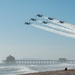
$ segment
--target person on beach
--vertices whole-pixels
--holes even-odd
[[[67,67],[66,66],[65,71],[67,71]]]

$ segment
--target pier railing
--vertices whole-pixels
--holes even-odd
[[[64,61],[54,60],[21,60],[9,61],[3,60],[3,63],[7,64],[11,63],[16,64],[24,64],[28,65],[26,64],[31,65],[44,65],[55,64],[64,63],[75,64],[75,60],[68,60]]]

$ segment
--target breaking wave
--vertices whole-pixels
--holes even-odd
[[[0,75],[10,75],[23,74],[29,73],[40,72],[47,71],[58,70],[62,70],[66,67],[69,69],[74,69],[75,68],[75,64],[69,64],[63,63],[65,64],[60,64],[46,65],[17,65],[9,66],[11,65],[2,66],[4,65],[0,66]]]

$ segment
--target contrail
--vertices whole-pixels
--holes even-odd
[[[59,29],[60,30],[62,30],[70,33],[75,34],[75,31],[73,30],[72,30],[62,27],[49,23],[45,24],[41,22],[44,22],[40,20],[36,20],[36,21],[45,25],[48,26]]]
[[[44,16],[43,17],[43,18],[48,20],[54,23],[67,28],[73,30],[75,30],[75,26],[71,24],[66,23],[62,23],[62,24],[58,21],[60,20],[49,20],[48,17]]]
[[[59,31],[52,29],[51,29],[47,27],[41,26],[34,24],[30,24],[33,26],[37,28],[39,28],[46,31],[54,33],[61,35],[68,37],[75,38],[75,35],[70,34]]]

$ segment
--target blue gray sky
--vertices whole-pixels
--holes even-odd
[[[63,57],[67,58],[68,59],[75,59],[75,39],[63,36],[62,36],[52,33],[30,26],[28,26],[24,25],[24,22],[29,20],[31,17],[35,17],[36,14],[39,13],[43,14],[47,16],[53,17],[60,20],[64,20],[66,22],[73,24],[75,24],[75,0],[0,0],[0,61],[1,61],[7,57],[8,55],[12,55],[13,56],[17,59],[25,58],[29,58],[46,59],[57,59]]]

